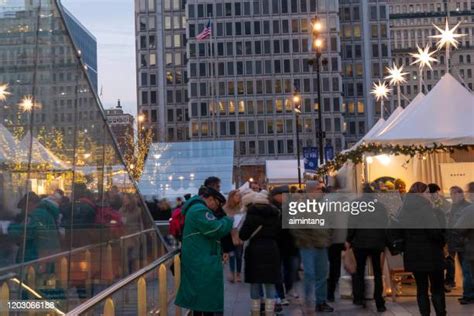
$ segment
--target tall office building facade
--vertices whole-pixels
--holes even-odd
[[[386,69],[391,63],[392,58],[390,49],[389,14],[386,0],[340,0],[341,48],[343,83],[343,91],[345,107],[346,139],[348,146],[357,142],[373,125],[381,115],[381,103],[377,102],[371,92],[373,83],[383,79],[387,73]],[[390,102],[385,101],[384,112],[385,119],[391,113],[392,107]]]
[[[154,140],[162,142],[183,141],[189,140],[189,119],[188,110],[186,42],[186,13],[184,0],[164,0],[160,1],[148,0],[135,0],[136,29],[136,52],[138,113],[144,114],[144,125],[153,130]]]
[[[96,124],[91,123],[100,118],[93,99],[96,95],[91,93],[90,89],[97,91],[97,46],[95,38],[78,20],[60,4],[56,4],[60,9],[66,26],[64,30],[74,43],[74,48],[70,42],[54,42],[45,48],[48,53],[44,53],[50,58],[46,61],[39,59],[34,66],[48,74],[43,76],[40,70],[36,78],[42,85],[39,90],[41,97],[37,97],[37,104],[34,115],[35,122],[54,128],[60,131],[67,141],[73,139],[74,131],[71,126],[74,120],[76,101],[79,125],[83,125],[84,132],[92,136],[101,133]],[[0,37],[7,38],[12,34],[22,34],[24,41],[34,43],[36,34],[31,31],[30,21],[32,12],[36,11],[41,2],[34,0],[24,2],[16,1],[7,2],[0,12]],[[17,45],[15,54],[8,55],[5,51],[11,47],[3,47],[0,55],[6,60],[1,65],[4,70],[0,72],[0,82],[8,82],[12,80],[7,71],[11,65],[21,65],[26,53]],[[0,112],[1,123],[8,127],[26,124],[27,116],[21,113],[15,104],[5,104]],[[77,76],[79,65],[71,60],[71,54],[78,54],[87,70],[91,85],[87,84]],[[54,26],[46,25],[39,30],[44,37],[52,36]],[[51,2],[45,2],[40,4],[42,9],[47,10],[56,5]],[[27,80],[25,76],[18,75],[14,82],[21,83]],[[47,63],[52,67],[56,67],[55,71],[49,73],[45,66],[39,66]],[[21,94],[34,94],[24,89]],[[21,71],[28,72],[27,67],[23,67]],[[76,84],[81,80],[81,85]]]
[[[474,1],[470,0],[463,1],[445,0],[391,0],[389,4],[392,44],[392,51],[394,62],[404,66],[404,71],[408,72],[408,82],[401,87],[401,91],[404,96],[402,100],[402,105],[407,105],[420,91],[417,65],[411,65],[413,58],[408,54],[415,52],[417,45],[421,47],[430,46],[431,51],[436,50],[437,39],[429,37],[440,33],[433,27],[434,23],[443,30],[445,26],[445,19],[448,18],[450,28],[461,22],[456,32],[467,35],[459,39],[460,43],[458,49],[451,49],[450,60],[450,73],[472,91],[474,82],[474,48],[473,44],[474,28]],[[445,51],[442,49],[433,55],[440,62],[432,64],[433,69],[425,68],[423,72],[423,93],[427,93],[445,73],[446,61]]]
[[[337,1],[278,0],[246,1],[217,1],[207,2],[192,0],[187,3],[188,29],[188,55],[190,128],[191,140],[234,139],[235,143],[235,165],[240,169],[254,171],[256,167],[271,159],[294,159],[296,155],[296,124],[292,94],[296,88],[301,92],[301,113],[299,117],[300,142],[302,146],[317,146],[316,128],[320,123],[326,133],[326,141],[332,144],[337,151],[342,149],[344,144],[341,88],[342,90],[338,8]],[[323,58],[326,62],[322,65],[321,90],[323,121],[319,122],[317,118],[318,105],[316,73],[310,62],[316,55],[312,48],[311,19],[317,15],[324,26],[323,35],[324,39]],[[196,35],[202,31],[210,20],[213,31],[212,38],[197,41]],[[245,173],[239,172],[245,179]]]
[[[65,22],[67,25],[71,34],[71,38],[76,46],[81,52],[82,58],[83,56],[83,61],[87,68],[87,72],[93,86],[97,94],[98,91],[98,71],[97,48],[97,41],[95,37],[73,14],[64,7],[63,6],[64,18]]]

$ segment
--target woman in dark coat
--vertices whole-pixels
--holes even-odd
[[[374,298],[378,312],[386,312],[385,302],[383,298],[383,283],[382,278],[381,255],[385,249],[387,237],[386,232],[388,221],[388,217],[387,210],[382,203],[375,203],[375,211],[349,217],[349,227],[346,242],[346,249],[352,246],[357,265],[357,269],[353,279],[354,283],[353,296],[354,304],[365,307],[365,270],[367,258],[370,257],[374,274]],[[368,184],[364,189],[364,194],[360,201],[369,203],[373,200],[373,196],[375,192]]]
[[[430,284],[431,298],[437,316],[446,315],[446,308],[444,288],[444,253],[443,248],[445,244],[445,220],[443,212],[439,209],[433,207],[428,196],[428,186],[420,182],[415,182],[411,187],[402,207],[400,214],[400,224],[403,229],[401,235],[405,245],[404,254],[404,266],[405,270],[413,273],[416,281],[417,289],[417,298],[419,310],[422,316],[430,315],[430,305],[428,289]]]
[[[280,282],[281,273],[280,266],[280,254],[277,239],[281,225],[280,224],[279,210],[270,203],[266,194],[262,193],[252,192],[243,197],[242,203],[246,209],[246,216],[239,233],[240,240],[249,242],[244,252],[245,268],[245,282],[251,284],[252,313],[260,314],[260,299],[262,284],[265,290],[265,309],[266,313],[270,314],[274,312],[275,283]]]

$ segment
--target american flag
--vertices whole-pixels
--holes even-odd
[[[196,37],[197,40],[203,40],[208,38],[212,35],[212,31],[211,20],[209,20],[207,24],[201,32]]]

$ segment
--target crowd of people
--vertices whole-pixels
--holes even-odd
[[[13,264],[31,261],[69,250],[71,246],[74,248],[98,243],[115,239],[142,231],[144,226],[144,218],[138,194],[120,192],[117,186],[113,186],[107,191],[100,195],[89,190],[85,183],[75,183],[72,189],[73,194],[70,198],[61,189],[57,189],[47,195],[38,195],[32,191],[24,195],[16,205],[19,211],[16,215],[0,219],[0,234],[1,238],[0,259],[2,268]],[[139,246],[137,238],[126,238],[125,246],[129,260],[127,264],[128,273],[135,271],[138,267]],[[49,270],[44,272],[53,273],[54,264],[47,265]]]
[[[360,217],[351,216],[347,219],[347,229],[288,229],[282,228],[282,205],[285,193],[312,194],[320,198],[330,198],[329,194],[344,191],[334,187],[328,187],[321,181],[306,181],[304,190],[294,190],[287,186],[279,186],[266,191],[256,183],[251,183],[249,188],[231,191],[226,199],[220,192],[220,180],[212,176],[203,185],[196,196],[189,199],[176,210],[171,221],[176,223],[176,214],[181,213],[179,239],[182,244],[182,278],[176,301],[177,305],[191,310],[196,315],[221,315],[224,308],[223,285],[223,263],[229,263],[228,281],[250,283],[251,315],[273,315],[281,311],[283,305],[291,304],[298,295],[294,288],[295,282],[299,281],[299,271],[303,270],[304,308],[316,312],[332,312],[336,309],[329,304],[335,301],[344,253],[352,252],[355,260],[355,270],[349,272],[352,276],[352,302],[363,310],[366,306],[366,261],[370,258],[374,283],[373,298],[377,312],[386,312],[383,288],[383,255],[389,251],[394,255],[402,253],[405,271],[411,272],[416,283],[417,301],[421,316],[430,315],[432,303],[436,316],[447,315],[445,293],[455,288],[455,257],[460,262],[463,279],[463,293],[459,300],[460,305],[474,303],[474,282],[472,272],[474,268],[474,182],[467,185],[467,192],[457,185],[450,188],[450,202],[444,198],[440,187],[436,184],[415,183],[407,190],[403,181],[397,180],[393,183],[382,182],[364,186],[363,193],[358,199],[366,199],[369,195],[395,191],[399,193],[399,203],[392,203],[390,198],[376,205],[376,211],[363,219],[370,222],[387,223],[386,227],[366,228]],[[398,210],[393,213],[394,204]]]

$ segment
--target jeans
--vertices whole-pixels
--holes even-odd
[[[335,291],[340,277],[341,271],[341,253],[344,248],[344,244],[334,244],[329,247],[328,251],[329,261],[329,271],[328,286],[327,284],[328,290],[328,298],[334,299]]]
[[[230,270],[232,273],[237,272],[237,273],[241,273],[242,267],[242,262],[243,246],[236,246],[234,251],[231,254],[229,260]]]
[[[276,288],[277,294],[280,299],[285,299],[285,293],[288,293],[293,288],[293,284],[296,282],[298,269],[300,261],[299,256],[289,256],[291,257],[282,258],[282,267],[283,283],[276,284]]]
[[[304,248],[300,250],[304,271],[304,284],[305,300],[309,304],[312,300],[314,290],[315,300],[317,305],[325,303],[327,299],[327,280],[329,267],[328,258],[328,248]]]
[[[365,298],[365,270],[367,259],[370,255],[374,274],[374,299],[376,303],[377,307],[382,307],[385,303],[383,297],[383,284],[382,280],[381,257],[382,250],[372,249],[368,249],[354,248],[353,250],[357,265],[356,273],[354,277],[354,281],[353,296],[355,302],[363,302]]]
[[[273,284],[261,284],[254,283],[250,284],[250,295],[251,299],[255,299],[256,300],[261,298],[262,296],[262,290],[264,295],[264,297],[268,299],[274,299],[276,294],[275,289],[275,285]]]
[[[430,307],[429,294],[428,290],[430,284],[431,298],[432,302],[437,316],[446,316],[446,307],[444,287],[444,270],[437,270],[439,271],[421,272],[413,272],[415,278],[417,289],[417,300],[420,313],[423,316],[430,316]]]
[[[463,297],[467,298],[474,299],[474,289],[473,276],[470,264],[466,257],[465,257],[463,252],[458,252],[458,259],[460,263],[462,269],[463,279]]]

